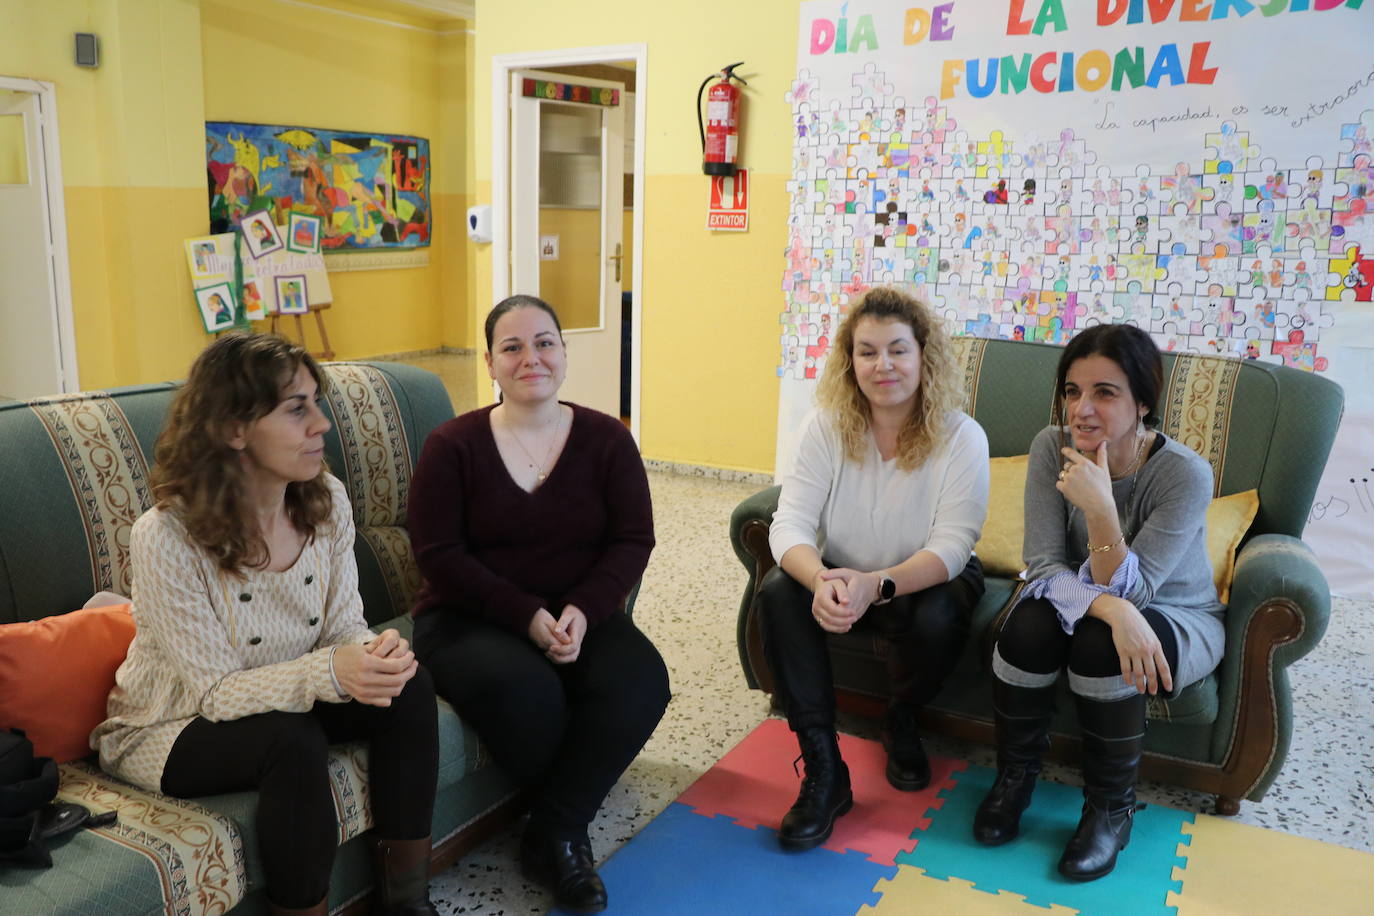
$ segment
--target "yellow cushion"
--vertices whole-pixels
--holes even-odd
[[[1253,489],[1212,500],[1207,511],[1207,550],[1213,571],[1214,581],[1220,600],[1224,603],[1229,602],[1229,592],[1234,566],[1235,551],[1256,515],[1259,503],[1257,490]]]
[[[1024,534],[1024,494],[1028,455],[991,458],[989,505],[988,517],[975,549],[987,575],[1015,577],[1026,567],[1022,558]],[[1207,548],[1220,601],[1228,602],[1236,548],[1252,522],[1258,508],[1257,490],[1250,490],[1212,500],[1207,511]]]
[[[975,545],[975,550],[987,575],[1015,578],[1025,567],[1022,557],[1024,534],[1024,496],[1028,459],[1027,455],[993,458],[990,462],[990,486],[988,516],[980,538]]]

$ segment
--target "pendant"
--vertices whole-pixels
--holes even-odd
[[[536,483],[542,483],[546,479],[547,475],[541,471],[537,471]]]

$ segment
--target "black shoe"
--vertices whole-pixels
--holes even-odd
[[[1084,807],[1078,828],[1066,847],[1058,866],[1061,874],[1070,879],[1084,881],[1103,877],[1114,869],[1119,852],[1128,844],[1136,806],[1135,786],[1142,749],[1146,717],[1146,697],[1137,693],[1125,699],[1109,702],[1099,702],[1079,697],[1077,702],[1080,724],[1083,730]]]
[[[848,769],[841,758],[835,733],[829,729],[812,728],[799,731],[798,740],[806,773],[798,799],[782,820],[778,835],[781,847],[791,850],[807,850],[821,844],[831,836],[835,819],[852,809],[853,800]]]
[[[902,791],[918,791],[926,788],[931,780],[931,767],[919,733],[916,709],[906,704],[896,703],[890,707],[885,719],[882,735],[882,743],[887,752],[886,778],[893,787]]]
[[[548,838],[536,831],[527,829],[521,845],[520,856],[522,875],[552,892],[558,907],[577,913],[595,913],[604,910],[608,903],[607,893],[603,883],[596,871],[589,841],[585,839],[567,840]]]
[[[994,846],[1005,844],[1019,835],[1020,818],[1029,805],[1042,764],[1041,759],[1049,744],[1049,728],[1054,706],[1056,687],[1031,688],[1015,687],[994,678],[994,706],[998,751],[998,775],[988,794],[978,808],[973,824],[974,837],[981,845]]]
[[[1119,853],[1128,845],[1135,811],[1134,801],[1125,806],[1107,807],[1094,798],[1084,802],[1081,819],[1074,835],[1067,844],[1058,866],[1059,872],[1065,877],[1079,881],[1088,881],[1103,877],[1114,869]]]

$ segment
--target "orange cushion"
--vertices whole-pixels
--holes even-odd
[[[114,686],[116,671],[124,659],[136,629],[128,603],[75,611],[34,621],[0,625],[0,727],[23,729],[33,744],[36,755],[54,758],[60,764],[90,755],[89,733],[106,718],[107,696]]]

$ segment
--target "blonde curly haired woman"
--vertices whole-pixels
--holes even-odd
[[[888,668],[892,700],[883,728],[888,781],[899,790],[918,791],[930,782],[930,768],[916,724],[916,712],[940,690],[967,636],[971,612],[984,590],[981,567],[972,550],[986,516],[989,480],[988,443],[982,428],[961,410],[960,382],[945,333],[930,308],[910,295],[894,288],[874,288],[851,307],[838,332],[818,390],[819,409],[808,418],[770,530],[770,548],[778,564],[761,581],[759,603],[765,650],[790,727],[797,734],[806,775],[797,801],[782,820],[778,838],[785,849],[810,849],[829,838],[835,819],[853,806],[848,770],[840,756],[834,728],[835,706],[827,635],[864,629],[889,641]]]

